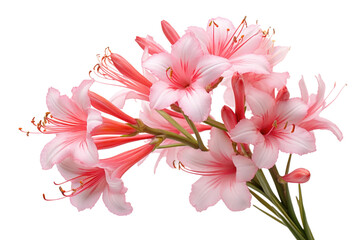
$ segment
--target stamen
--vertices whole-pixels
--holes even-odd
[[[284,127],[285,130],[287,128],[288,122],[287,120]]]
[[[292,124],[293,128],[292,126],[291,134],[292,133],[295,131],[295,124]]]

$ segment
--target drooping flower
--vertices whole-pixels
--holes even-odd
[[[226,59],[210,55],[205,55],[200,46],[199,42],[191,33],[186,34],[172,46],[171,54],[167,53],[162,53],[151,56],[143,63],[143,67],[147,69],[155,75],[159,80],[152,85],[150,92],[150,107],[157,109],[162,109],[168,107],[172,104],[177,102],[184,112],[191,119],[197,123],[206,119],[210,113],[211,95],[205,90],[206,86],[219,78],[224,71],[228,69],[230,65]]]
[[[43,122],[39,122],[38,129],[45,134],[56,134],[56,137],[45,146],[41,153],[41,164],[44,169],[49,169],[55,164],[60,162],[67,157],[72,156],[79,161],[88,164],[95,164],[98,160],[98,155],[96,147],[91,137],[91,133],[94,129],[102,124],[103,120],[99,112],[91,108],[90,101],[88,94],[88,90],[94,81],[86,80],[81,83],[79,87],[73,88],[72,92],[73,94],[71,99],[65,95],[60,95],[59,91],[53,88],[49,89],[46,100],[48,108],[50,112],[46,115]]]
[[[70,203],[80,211],[89,208],[91,209],[102,195],[102,199],[109,211],[117,215],[128,215],[133,211],[130,203],[126,202],[125,195],[127,189],[120,178],[111,177],[109,171],[101,167],[97,166],[89,167],[78,162],[73,159],[68,158],[57,165],[59,171],[66,180],[65,182],[56,185],[62,185],[68,182],[71,182],[71,190],[65,190],[60,186],[60,190],[64,197],[62,198],[70,198]],[[44,194],[44,199],[47,200]]]
[[[247,101],[254,116],[250,119],[242,119],[230,132],[232,140],[238,143],[253,144],[254,148],[252,158],[258,168],[271,168],[275,163],[277,159],[279,150],[286,153],[294,153],[300,155],[315,151],[315,139],[312,133],[303,128],[298,125],[306,115],[307,107],[300,99],[295,98],[282,101],[277,101],[269,95],[253,88],[253,93],[247,97]]]
[[[190,203],[195,207],[197,211],[201,211],[205,210],[209,207],[214,205],[221,199],[230,210],[235,211],[243,210],[250,207],[251,195],[246,185],[246,181],[250,181],[255,175],[257,168],[250,159],[241,155],[236,155],[232,146],[232,143],[226,133],[218,129],[213,128],[211,131],[211,137],[209,141],[209,151],[206,152],[189,148],[186,148],[179,153],[180,162],[179,167],[186,172],[202,176],[199,180],[192,185],[192,189],[190,195]]]
[[[341,141],[343,137],[342,133],[336,125],[330,121],[319,116],[322,111],[332,103],[326,105],[325,88],[325,84],[320,75],[317,76],[318,85],[318,89],[317,94],[313,94],[309,96],[303,77],[299,82],[301,92],[301,96],[304,103],[307,104],[307,112],[305,117],[299,125],[303,128],[309,131],[317,129],[325,129],[330,131],[336,136],[339,141]]]

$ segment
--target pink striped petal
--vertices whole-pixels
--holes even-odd
[[[269,140],[265,139],[265,141],[260,142],[255,145],[254,147],[254,151],[252,157],[252,159],[258,168],[264,168],[268,169],[272,167],[276,162],[278,157],[279,149],[276,142],[272,140]]]
[[[290,127],[288,127],[285,129],[280,129],[276,131],[276,136],[278,141],[279,147],[279,148],[282,152],[291,153],[295,153],[300,155],[312,152],[316,150],[315,142],[315,138],[313,134],[302,128],[301,127],[295,126],[294,128]]]
[[[89,89],[93,83],[95,81],[93,80],[84,80],[78,87],[74,87],[72,90],[72,94],[73,94],[71,99],[83,110],[87,110],[91,106],[90,101],[88,94]]]
[[[233,65],[233,68],[241,74],[251,72],[259,74],[269,74],[271,70],[270,65],[268,61],[265,56],[261,55],[251,54],[247,54],[245,55],[241,55],[236,57],[232,57],[230,60]]]
[[[231,159],[234,154],[235,156],[234,148],[233,150],[232,143],[229,137],[225,132],[221,130],[216,128],[212,128],[210,134],[209,146],[210,152],[216,159]]]
[[[253,144],[258,143],[259,139],[263,138],[253,122],[251,120],[247,119],[243,119],[239,121],[239,122],[229,133],[233,141],[239,143]]]
[[[241,211],[251,206],[251,199],[252,197],[248,188],[245,182],[235,182],[234,183],[232,179],[227,181],[223,181],[222,184],[221,197],[223,201],[228,208],[233,211]]]
[[[211,94],[207,93],[205,89],[198,87],[193,87],[193,88],[182,91],[183,95],[178,101],[179,105],[187,116],[193,121],[196,122],[201,122],[205,120],[206,120],[210,113],[211,107]],[[172,95],[176,95],[177,94],[171,93]],[[176,97],[171,96],[174,98]]]
[[[200,60],[197,66],[197,71],[198,75],[197,82],[200,86],[204,87],[221,77],[222,73],[231,67],[231,66],[230,62],[226,59],[221,57],[210,55],[204,55]]]
[[[337,138],[340,142],[343,138],[343,135],[340,129],[332,122],[326,119],[319,117],[317,117],[315,118],[305,122],[302,122],[299,126],[307,130],[307,131],[311,131],[317,129],[322,129],[331,131]]]
[[[150,91],[150,97],[149,95],[151,109],[152,108],[158,109],[160,110],[169,106],[177,101],[181,98],[182,94],[182,92],[169,86],[168,83],[161,81],[157,81],[159,82],[154,83],[151,88]]]
[[[221,198],[221,188],[219,187],[221,183],[221,176],[202,176],[199,180],[195,182],[192,186],[191,192],[189,197],[191,205],[195,207],[197,211],[201,212],[201,211],[205,210],[209,207],[215,205]]]
[[[293,98],[286,101],[281,101],[277,103],[276,109],[277,121],[280,122],[288,122],[288,124],[295,124],[303,120],[306,115],[307,111],[307,106],[301,99],[297,98]]]
[[[162,81],[169,82],[168,76],[167,73],[168,68],[170,67],[172,63],[171,56],[169,53],[159,53],[161,54],[156,54],[150,57],[146,60],[143,63],[143,67],[148,70],[155,75],[158,79]]]
[[[246,157],[240,155],[236,155],[232,157],[233,162],[236,167],[236,181],[242,182],[246,182],[252,180],[256,173],[258,169],[255,164],[252,160]]]

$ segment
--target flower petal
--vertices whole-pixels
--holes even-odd
[[[252,160],[246,157],[239,155],[237,155],[232,157],[233,162],[236,167],[236,181],[243,182],[249,181],[252,180],[256,173],[258,169]]]
[[[204,53],[208,53],[208,51],[207,46],[210,40],[209,36],[208,35],[204,29],[199,27],[194,26],[190,26],[186,31],[186,32],[190,32],[194,34],[194,35],[199,41],[202,49]]]
[[[168,69],[171,65],[171,55],[168,53],[163,52],[165,53],[156,54],[150,57],[146,60],[143,63],[143,68],[147,69],[148,70],[155,75],[158,79],[162,81],[169,82],[168,76],[167,75],[167,71]]]
[[[235,182],[231,179],[232,180],[224,181],[222,182],[221,197],[225,204],[230,210],[235,211],[241,211],[251,206],[251,198],[252,198],[249,190],[245,182]]]
[[[204,55],[200,60],[197,66],[197,71],[198,75],[197,82],[200,86],[204,87],[214,81],[221,77],[222,73],[231,67],[231,66],[230,62],[226,59],[221,57],[210,55]]]
[[[201,178],[192,185],[192,189],[189,197],[191,205],[195,207],[197,211],[201,212],[201,211],[205,210],[209,207],[215,205],[221,198],[221,194],[220,196],[221,189],[219,186],[221,183],[221,177],[217,176],[202,176]]]
[[[341,131],[335,124],[328,120],[320,117],[317,117],[315,118],[305,122],[302,122],[299,126],[307,130],[307,131],[311,131],[317,129],[325,129],[331,131],[337,138],[340,142],[343,138],[343,135]]]
[[[77,160],[87,165],[91,166],[97,163],[99,159],[98,152],[95,144],[92,138],[91,138],[89,134],[88,136],[81,138],[79,137],[73,140],[71,148],[72,148],[72,156]]]
[[[289,126],[285,129],[280,129],[276,131],[276,136],[278,141],[279,147],[280,150],[287,153],[295,153],[300,155],[315,151],[316,149],[315,142],[315,138],[313,134],[302,128],[297,126],[293,127],[293,128]]]
[[[52,168],[54,164],[56,164],[62,161],[71,154],[72,150],[71,145],[68,140],[68,135],[66,134],[58,134],[55,138],[45,145],[41,153],[40,158],[41,165],[44,170],[46,170]]]
[[[88,94],[89,89],[93,83],[95,81],[93,80],[84,80],[78,87],[74,87],[72,90],[72,94],[73,94],[71,99],[83,110],[87,110],[91,105],[90,100]]]
[[[248,103],[253,114],[257,116],[263,116],[272,110],[275,104],[275,102],[274,98],[267,93],[259,90],[252,87],[248,87],[244,90],[246,90],[246,102]]]
[[[301,121],[306,116],[307,110],[307,106],[301,99],[297,98],[293,98],[286,101],[281,101],[277,103],[276,110],[277,118],[276,118],[278,122],[288,122],[288,124],[295,124]]]
[[[239,143],[254,144],[262,137],[255,125],[251,120],[247,119],[243,119],[239,121],[239,122],[229,133],[233,141]]]
[[[87,124],[87,133],[91,133],[92,130],[98,126],[100,126],[103,122],[103,120],[100,112],[94,109],[88,109]]]
[[[268,169],[272,167],[276,162],[278,157],[279,149],[276,142],[274,140],[264,139],[266,140],[257,143],[254,147],[254,151],[252,157],[252,159],[255,163],[258,168],[264,168]]]
[[[179,100],[182,94],[179,90],[172,88],[165,82],[161,81],[157,81],[159,82],[154,83],[151,88],[150,91],[150,97],[149,95],[150,103],[150,107],[153,108],[158,109],[160,110],[170,106],[172,104]]]
[[[105,188],[103,194],[103,201],[105,205],[108,209],[111,212],[117,215],[122,216],[127,215],[131,213],[133,209],[130,203],[126,202],[125,195],[127,191],[127,189],[124,185],[122,180],[121,179],[113,178],[113,179],[108,175],[110,174],[106,174],[106,180],[108,185]]]
[[[231,159],[233,155],[235,155],[234,149],[233,149],[231,140],[225,132],[221,130],[216,128],[212,128],[210,132],[209,148],[211,153],[215,158],[220,159]]]
[[[181,91],[185,94],[177,101],[184,112],[189,118],[195,122],[201,122],[205,120],[206,120],[210,113],[211,107],[211,98],[210,94],[206,92],[206,90],[200,87],[196,87],[194,86],[193,88],[189,88],[184,91]]]
[[[236,57],[232,57],[229,61],[233,64],[233,68],[241,74],[251,72],[259,74],[269,74],[271,69],[270,70],[270,65],[268,61],[265,56],[261,55],[253,54],[248,54],[244,55],[241,55]]]

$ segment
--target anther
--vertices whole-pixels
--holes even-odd
[[[292,126],[291,134],[292,133],[295,131],[295,124],[292,124],[293,128]]]
[[[285,124],[284,128],[285,130],[288,124],[288,120]]]

